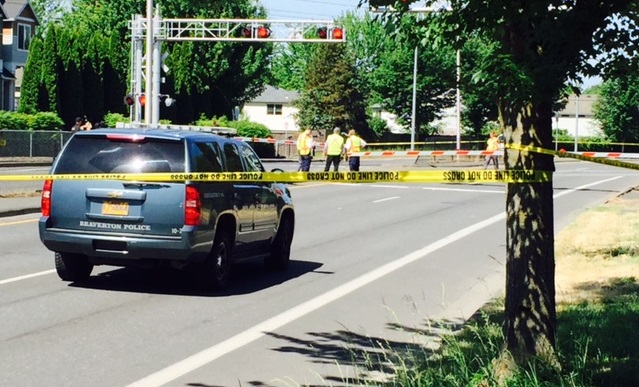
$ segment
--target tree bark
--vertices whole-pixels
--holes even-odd
[[[555,351],[556,308],[555,297],[554,226],[553,187],[552,182],[518,183],[508,183],[506,205],[507,247],[505,321],[503,328],[505,337],[504,354],[495,368],[497,372],[506,375],[519,366],[525,365],[532,357],[537,358],[556,368],[560,366]],[[552,149],[552,98],[547,98],[548,102],[527,105],[522,111],[512,110],[508,104],[500,103],[500,119],[507,145],[505,159],[506,169],[554,171],[554,162],[552,156],[508,148],[508,145],[532,146]]]

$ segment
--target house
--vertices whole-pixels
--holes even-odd
[[[25,66],[27,59],[29,46],[39,22],[31,6],[27,0],[0,0],[0,15],[2,18],[2,50],[0,54],[0,67],[1,71],[0,80],[1,84],[0,93],[0,110],[15,110],[17,105],[16,94],[19,95],[19,89],[21,77],[17,81],[16,72],[21,73],[21,69]]]
[[[574,137],[593,137],[602,135],[602,131],[598,122],[594,117],[593,106],[598,101],[598,95],[590,94],[583,94],[578,96],[573,94],[568,97],[568,101],[563,109],[555,114],[553,121],[553,129],[566,130],[568,134]]]
[[[266,86],[264,92],[254,99],[246,103],[243,108],[242,113],[248,120],[264,124],[273,134],[273,138],[280,139],[296,138],[300,130],[295,121],[295,117],[299,109],[293,106],[293,102],[299,97],[299,93],[294,91],[289,91],[270,86]]]

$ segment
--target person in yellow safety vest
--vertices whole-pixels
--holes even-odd
[[[297,138],[297,148],[300,160],[300,171],[305,172],[309,172],[312,158],[311,154],[314,143],[310,128],[306,128]]]
[[[499,144],[500,142],[496,132],[491,132],[488,140],[487,141],[487,146],[486,150],[494,152],[499,150]],[[491,160],[493,161],[494,167],[496,169],[500,168],[499,167],[498,157],[493,153],[485,157],[484,165],[484,169],[487,169],[488,165],[489,165]]]
[[[327,137],[325,144],[323,153],[326,158],[326,162],[324,171],[328,172],[332,163],[334,167],[334,171],[338,171],[341,158],[344,152],[344,139],[341,134],[341,129],[337,127],[333,129],[333,133]]]
[[[346,140],[345,147],[349,163],[350,171],[359,171],[360,165],[360,156],[352,156],[353,153],[359,152],[367,145],[365,141],[359,137],[354,129],[350,129],[348,133],[348,139]]]

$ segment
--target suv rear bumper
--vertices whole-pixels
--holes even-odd
[[[179,236],[171,237],[148,235],[144,236],[130,235],[125,236],[94,233],[84,233],[73,230],[46,228],[46,221],[40,220],[39,225],[40,240],[49,250],[57,252],[82,254],[89,257],[102,258],[118,262],[125,266],[129,263],[133,264],[141,260],[150,261],[178,261],[187,262],[204,260],[213,246],[211,238],[196,238],[195,232],[191,231],[182,232]]]

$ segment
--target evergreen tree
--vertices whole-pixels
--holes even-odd
[[[30,60],[26,64],[20,111],[55,110],[70,126],[76,116],[86,115],[92,120],[100,120],[108,112],[127,114],[127,108],[121,100],[130,90],[131,43],[129,25],[133,14],[145,15],[146,0],[75,0],[71,10],[47,21],[35,39],[31,55],[38,60]],[[201,116],[231,116],[233,109],[260,94],[267,79],[269,58],[272,50],[272,43],[262,42],[241,43],[235,42],[175,42],[163,44],[163,51],[170,53],[166,64],[172,69],[164,76],[168,81],[161,85],[160,93],[169,94],[178,100],[179,109],[161,107],[161,114],[169,114],[175,123],[189,124]],[[264,16],[264,10],[249,0],[205,2],[192,0],[173,0],[159,3],[163,18],[259,18]],[[36,12],[44,12],[56,1],[40,0]],[[38,46],[46,52],[33,53]],[[42,40],[48,41],[46,45],[38,44]]]
[[[298,125],[303,128],[307,127],[327,133],[335,126],[339,126],[342,130],[355,129],[363,138],[371,140],[375,138],[366,121],[365,101],[363,96],[357,88],[357,75],[354,64],[354,59],[347,55],[345,44],[320,44],[317,48],[308,66],[305,76],[305,87],[295,105],[300,109],[297,117]]]

